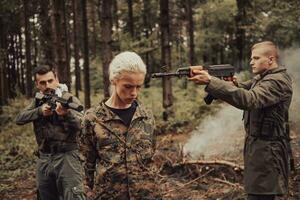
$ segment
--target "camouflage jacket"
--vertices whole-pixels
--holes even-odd
[[[154,138],[153,134],[154,126],[154,119],[152,113],[146,110],[139,102],[129,127],[128,128],[124,125],[123,121],[106,106],[103,101],[97,106],[88,110],[84,116],[83,125],[83,133],[81,141],[81,148],[85,157],[85,167],[88,186],[93,187],[97,197],[101,199],[159,199],[158,196],[151,160],[154,152]]]
[[[251,80],[239,84],[238,88],[224,81],[213,78],[205,90],[215,97],[223,100],[236,107],[244,110],[244,123],[246,134],[244,153],[244,158],[245,170],[244,175],[245,189],[248,194],[285,194],[288,189],[289,157],[289,131],[287,127],[288,123],[288,110],[291,102],[292,94],[292,82],[284,67],[280,67],[256,76]]]
[[[80,113],[72,110],[67,114],[63,116],[58,116],[54,111],[54,114],[50,116],[44,117],[42,113],[41,107],[42,105],[34,98],[30,105],[28,106],[16,116],[16,123],[19,125],[23,125],[27,123],[33,122],[33,126],[38,147],[41,152],[48,153],[52,153],[59,152],[64,149],[71,147],[74,149],[77,145],[77,137],[79,133],[80,129]],[[78,104],[80,104],[79,100],[76,97],[72,96],[72,101]],[[65,91],[61,97],[70,97],[71,94]]]

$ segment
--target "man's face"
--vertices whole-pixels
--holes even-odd
[[[36,87],[43,93],[44,93],[50,89],[54,90],[58,87],[59,83],[57,78],[52,71],[51,71],[47,73],[42,75],[38,74],[36,74]]]
[[[269,69],[271,64],[272,64],[273,56],[267,56],[263,47],[258,47],[252,50],[252,51],[250,64],[252,68],[252,72],[255,74],[260,74],[264,72]]]
[[[131,104],[138,96],[138,94],[143,84],[145,76],[143,73],[133,73],[125,72],[119,76],[117,79],[113,80],[112,83],[115,87],[115,93],[118,98],[119,102],[123,104]]]

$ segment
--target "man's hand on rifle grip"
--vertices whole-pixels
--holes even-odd
[[[205,85],[209,84],[210,80],[211,80],[211,76],[207,73],[209,72],[203,69],[205,68],[202,66],[190,66],[191,71],[190,78],[187,79],[191,81],[192,81],[197,84],[200,84]]]
[[[69,110],[65,108],[58,102],[56,102],[56,106],[57,105],[55,110],[57,114],[61,116],[66,115],[69,111]]]
[[[190,66],[190,77],[194,77],[192,76],[196,75],[195,72],[200,71],[204,69],[204,67],[200,65],[196,66]]]
[[[223,80],[230,82],[234,85],[237,86],[238,85],[237,78],[238,77],[234,76],[232,77],[224,77]]]

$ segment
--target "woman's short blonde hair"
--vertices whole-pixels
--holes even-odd
[[[118,78],[122,73],[127,72],[133,72],[142,73],[146,75],[146,66],[140,56],[134,52],[124,51],[126,52],[123,52],[114,57],[109,66],[109,77],[110,81],[111,81]]]

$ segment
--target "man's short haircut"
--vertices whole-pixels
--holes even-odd
[[[146,74],[146,66],[139,55],[134,52],[124,51],[126,52],[123,52],[114,57],[109,66],[109,77],[110,81],[111,81],[119,77],[122,73],[127,72],[141,73]]]
[[[48,65],[41,65],[33,69],[32,73],[35,79],[36,79],[36,75],[39,74],[39,75],[43,75],[49,72],[53,72],[54,76],[56,76],[55,70],[50,66]]]
[[[253,45],[251,49],[253,51],[254,49],[263,47],[264,49],[264,54],[268,56],[274,56],[277,61],[279,58],[279,50],[276,44],[270,41],[262,41],[264,42],[260,42]]]

